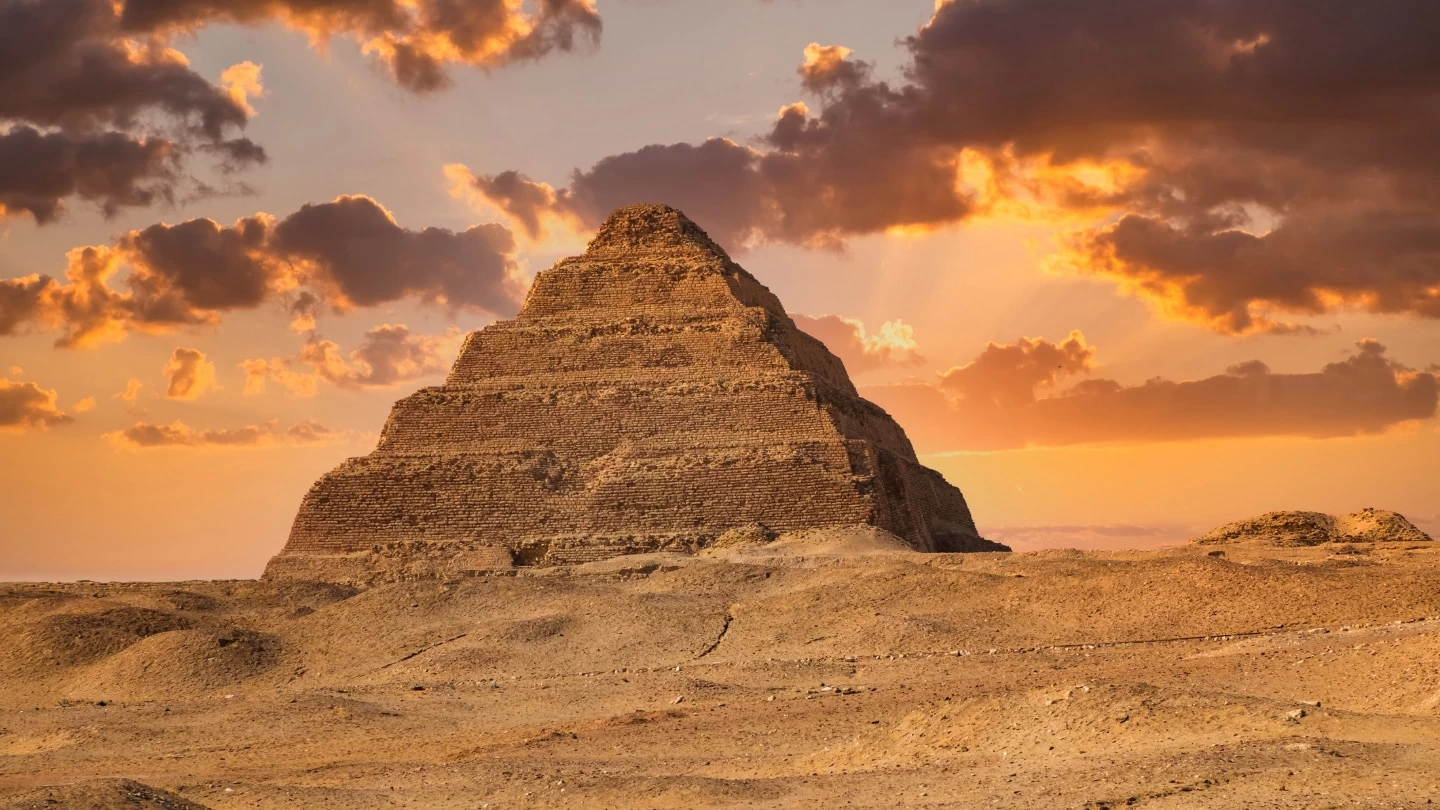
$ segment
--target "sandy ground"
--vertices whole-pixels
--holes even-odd
[[[724,558],[633,557],[574,569],[355,589],[304,583],[217,582],[0,586],[0,807],[268,808],[813,807],[1156,808],[1417,807],[1440,801],[1440,549],[1434,544],[1388,544],[1336,554],[1336,549],[1192,548],[1154,552],[913,555],[815,541]]]

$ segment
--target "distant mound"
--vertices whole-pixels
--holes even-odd
[[[128,606],[95,612],[79,613],[66,612],[47,616],[18,632],[10,643],[0,643],[0,659],[12,658],[17,671],[48,671],[55,667],[68,667],[88,664],[114,654],[146,638],[162,633],[185,629],[191,626],[184,618],[171,612]]]
[[[188,800],[173,793],[151,787],[142,783],[125,779],[105,779],[37,789],[1,806],[0,810],[52,810],[59,807],[68,810],[208,810],[205,806]]]
[[[1191,542],[1198,544],[1258,543],[1264,545],[1288,547],[1313,546],[1334,543],[1425,542],[1432,539],[1403,516],[1393,511],[1367,508],[1357,512],[1339,516],[1307,511],[1290,511],[1274,512],[1221,526]]]
[[[196,630],[179,630],[150,636],[95,664],[79,676],[68,688],[72,697],[81,699],[138,700],[169,699],[192,696],[221,688],[232,687],[271,668],[279,658],[280,641],[271,635],[233,628],[219,633]]]

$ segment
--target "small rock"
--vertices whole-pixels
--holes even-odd
[[[685,701],[685,697],[683,696],[678,696],[671,701],[671,705],[683,703]]]
[[[1307,712],[1303,709],[1296,709],[1291,711],[1287,715],[1287,719],[1292,722],[1298,722],[1303,718],[1307,716]]]

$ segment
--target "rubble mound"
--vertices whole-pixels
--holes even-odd
[[[189,622],[177,614],[165,611],[129,606],[122,606],[94,612],[61,612],[42,617],[22,629],[9,640],[0,641],[0,660],[10,658],[17,671],[48,671],[54,668],[86,665],[121,651],[146,638],[162,633],[189,628]]]
[[[153,635],[91,666],[70,684],[68,692],[72,699],[122,701],[161,700],[186,697],[235,686],[272,668],[279,658],[281,644],[274,636],[240,628],[231,628],[219,631],[181,630]]]
[[[1223,544],[1249,542],[1273,546],[1313,546],[1332,543],[1427,542],[1432,539],[1397,512],[1366,507],[1358,512],[1339,516],[1307,511],[1285,511],[1268,513],[1261,516],[1224,525],[1192,541],[1197,544]]]
[[[325,579],[334,571],[346,581],[410,579],[453,551],[471,561],[443,566],[452,574],[521,566],[577,565],[626,554],[700,550],[719,542],[736,543],[758,525],[774,533],[862,524],[884,529],[918,552],[1008,551],[980,537],[962,493],[920,462],[903,430],[884,410],[860,397],[840,360],[789,318],[779,300],[679,211],[658,204],[621,208],[604,223],[584,254],[563,260],[536,278],[520,315],[469,335],[444,385],[421,390],[395,404],[374,453],[350,460],[320,479],[304,498],[285,549],[268,565],[266,578]]]
[[[155,788],[130,779],[101,779],[66,785],[36,789],[1,806],[0,810],[52,810],[57,807],[69,810],[208,810],[205,806],[188,800],[173,793]]]

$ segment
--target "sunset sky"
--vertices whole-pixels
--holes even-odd
[[[1440,353],[1440,9],[1434,0],[888,0],[0,0],[0,579],[149,579],[254,577],[282,544],[308,485],[344,457],[368,453],[394,399],[441,380],[465,333],[515,313],[534,274],[579,251],[607,212],[626,203],[665,202],[684,210],[781,299],[799,323],[842,357],[863,394],[896,415],[923,458],[965,492],[983,534],[1017,547],[1145,547],[1181,541],[1227,521],[1277,509],[1391,508],[1440,533],[1440,424],[1435,420]]]

